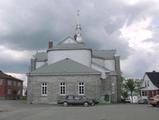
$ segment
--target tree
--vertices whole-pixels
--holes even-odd
[[[136,89],[135,90],[136,86],[136,81],[135,83],[134,79],[128,79],[125,85],[125,86],[130,93],[132,100],[133,102],[133,93]]]
[[[121,82],[122,80],[121,91],[122,97],[121,95],[122,99],[124,99],[125,100],[128,96],[128,91],[126,85],[126,80],[122,75],[121,79],[122,77]]]

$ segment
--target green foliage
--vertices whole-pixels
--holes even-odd
[[[126,91],[122,91],[122,96],[125,100],[128,96],[128,91],[124,90]]]
[[[134,93],[137,93],[138,95],[140,84],[140,80],[138,79],[128,79],[126,80],[123,76],[122,79],[122,96],[123,98],[127,98],[129,95],[130,92],[131,96],[132,97]]]
[[[21,98],[19,99],[23,100],[27,100],[27,96],[21,96]]]
[[[132,94],[133,92],[134,90],[135,92],[136,85],[135,81],[132,79],[128,79],[126,83],[126,87]]]
[[[122,81],[121,90],[122,98],[125,99],[128,97],[128,91],[125,84],[126,81],[124,77],[120,77],[122,78],[121,81]]]
[[[105,101],[109,101],[110,97],[109,95],[105,95],[104,98]]]

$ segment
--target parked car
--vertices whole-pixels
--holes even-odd
[[[125,103],[131,103],[131,102],[130,98],[126,98],[125,101]]]
[[[100,98],[87,97],[87,98],[92,100],[94,103],[94,104],[98,104],[100,100]]]
[[[151,106],[155,106],[159,107],[159,95],[157,95],[155,96],[150,98],[149,100],[149,104],[153,105]]]
[[[138,104],[148,104],[148,99],[142,98],[141,97],[138,101]]]
[[[84,105],[85,107],[91,105],[92,106],[96,105],[95,104],[94,100],[89,98],[85,96],[72,95],[68,95],[63,98],[65,99],[58,100],[57,103],[59,104],[63,104],[64,106],[73,105]]]
[[[130,100],[128,99],[121,98],[121,103],[130,103]]]

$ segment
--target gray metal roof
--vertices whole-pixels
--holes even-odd
[[[146,72],[146,73],[154,85],[159,88],[159,72],[152,71],[154,72]]]
[[[116,50],[93,50],[92,53],[93,57],[95,57],[105,59],[114,59],[115,53],[116,55]]]
[[[107,68],[94,62],[92,62],[92,64],[97,66],[103,69],[108,72],[109,72],[111,71]]]
[[[40,62],[41,61],[45,61],[49,58],[48,57],[46,52],[37,52],[34,56],[34,58],[37,59],[35,60]]]
[[[60,61],[53,64],[43,66],[39,68],[32,72],[31,73],[31,74],[46,75],[44,74],[49,75],[64,75],[62,74],[66,75],[65,74],[69,75],[76,74],[100,74],[100,72],[93,69],[77,62],[72,60],[68,58],[65,59]]]

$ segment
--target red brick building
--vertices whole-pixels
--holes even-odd
[[[8,75],[4,73],[1,71],[0,72],[0,99],[19,99],[22,95],[23,85],[23,81],[19,79],[15,78],[10,75]]]

